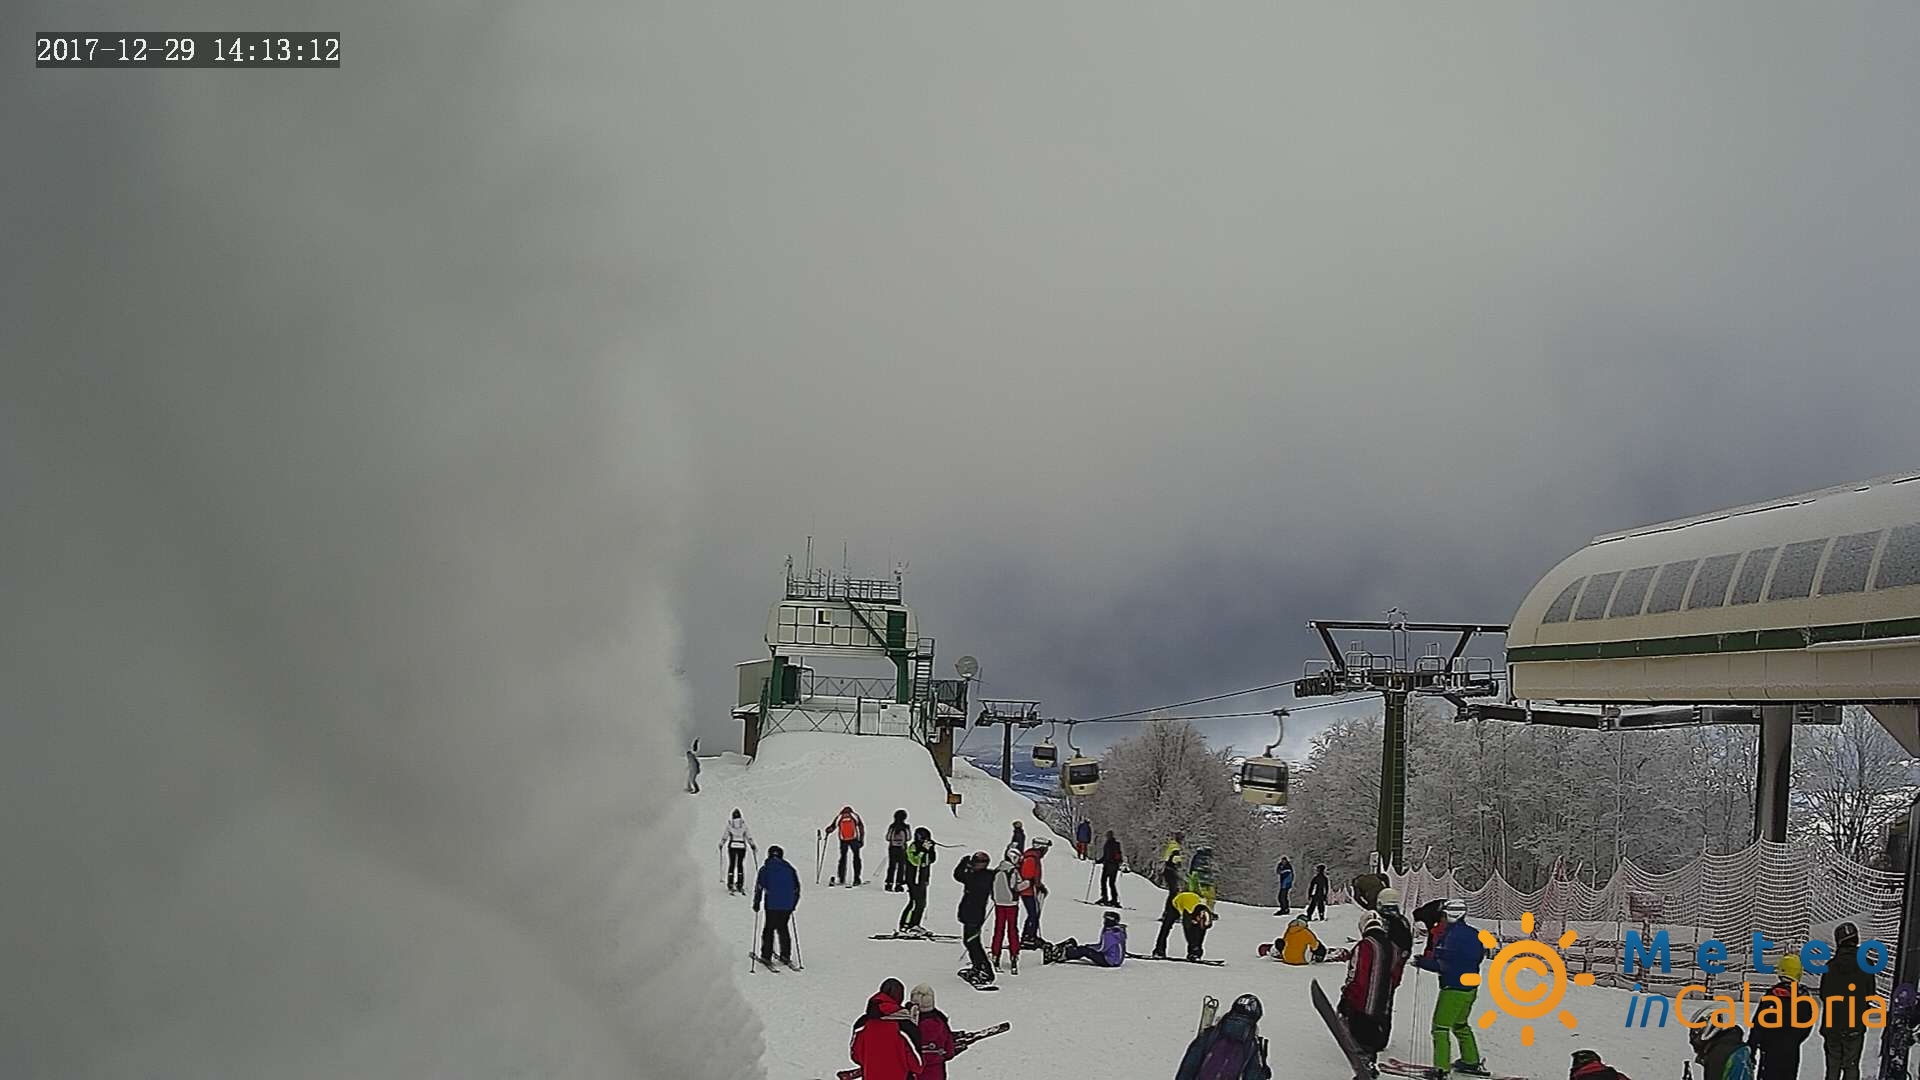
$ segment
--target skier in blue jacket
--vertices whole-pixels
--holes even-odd
[[[1414,960],[1415,966],[1439,974],[1440,989],[1433,1016],[1434,1062],[1446,1061],[1450,1046],[1449,1037],[1459,1040],[1461,1057],[1452,1062],[1451,1072],[1482,1077],[1490,1075],[1482,1059],[1471,1028],[1470,1017],[1478,987],[1462,983],[1462,976],[1478,973],[1486,952],[1477,930],[1465,921],[1465,902],[1449,898],[1439,905],[1439,918],[1430,934],[1430,945],[1427,952]]]
[[[791,966],[791,933],[789,925],[794,910],[799,902],[801,887],[798,873],[784,860],[782,847],[773,844],[767,850],[767,857],[757,875],[753,901],[753,911],[760,912],[764,900],[766,915],[760,947],[760,962],[771,967],[774,938],[779,937],[779,962]]]

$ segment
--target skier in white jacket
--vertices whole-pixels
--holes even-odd
[[[756,862],[758,862],[757,847],[739,809],[735,808],[725,827],[720,847],[727,853],[727,886],[730,893],[744,893],[744,872],[745,860],[751,848]]]

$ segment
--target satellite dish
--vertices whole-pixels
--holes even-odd
[[[973,679],[979,672],[979,663],[973,656],[967,655],[959,658],[955,661],[954,667],[956,672],[963,679]]]

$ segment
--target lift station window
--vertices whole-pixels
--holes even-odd
[[[1716,555],[1703,560],[1690,591],[1686,606],[1688,610],[1703,608],[1717,608],[1723,606],[1739,557],[1735,555]]]
[[[1667,564],[1662,567],[1647,609],[1649,614],[1667,613],[1679,611],[1689,581],[1697,564],[1697,560],[1686,560]]]
[[[1834,540],[1833,547],[1820,581],[1819,594],[1824,595],[1861,592],[1865,590],[1868,575],[1881,532],[1865,532],[1840,536]]]
[[[1589,580],[1588,586],[1579,601],[1574,616],[1575,620],[1595,620],[1603,618],[1614,587],[1621,574],[1617,570],[1593,575]]]
[[[1829,542],[1823,539],[1788,544],[1782,550],[1777,568],[1767,594],[1768,601],[1809,597],[1819,562]]]
[[[1633,617],[1639,614],[1645,601],[1648,590],[1652,583],[1657,567],[1641,567],[1627,572],[1622,578],[1608,609],[1607,618]]]
[[[1732,605],[1752,604],[1760,600],[1769,569],[1778,549],[1770,546],[1748,551],[1728,602]]]
[[[1566,587],[1549,606],[1542,618],[1542,623],[1563,623],[1568,621],[1581,587],[1585,579],[1577,579]]]
[[[1893,528],[1876,573],[1873,588],[1878,589],[1895,588],[1920,584],[1920,523]]]

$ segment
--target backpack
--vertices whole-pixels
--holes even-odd
[[[847,841],[853,840],[856,835],[857,828],[855,819],[850,815],[843,815],[840,819],[838,832],[841,839]]]
[[[1241,1080],[1248,1066],[1256,1059],[1257,1047],[1254,1043],[1237,1041],[1222,1034],[1209,1047],[1202,1058],[1196,1073],[1196,1080]]]

